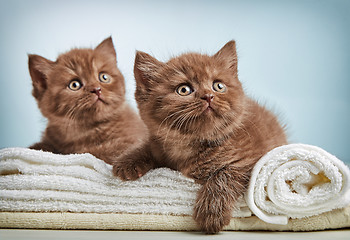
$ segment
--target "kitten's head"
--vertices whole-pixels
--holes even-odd
[[[151,132],[159,132],[159,129],[175,129],[184,134],[196,134],[198,137],[208,139],[219,138],[228,134],[234,130],[234,128],[239,126],[243,112],[245,99],[243,90],[237,75],[237,61],[236,50],[234,41],[230,41],[220,50],[215,55],[211,56],[194,53],[188,53],[172,59],[165,63],[159,61],[147,54],[142,52],[137,52],[135,62],[134,72],[137,84],[135,96],[139,107],[141,116],[147,125]]]
[[[49,60],[37,55],[29,55],[29,69],[32,80],[33,88],[33,95],[36,99],[43,115],[49,119],[56,119],[63,118],[90,121],[100,121],[106,119],[117,110],[119,106],[123,104],[124,100],[125,90],[124,78],[117,67],[116,55],[111,36],[102,42],[94,49],[74,49],[65,53],[60,55],[55,62]]]

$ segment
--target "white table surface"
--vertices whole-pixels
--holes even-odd
[[[241,239],[274,240],[300,239],[335,240],[342,239],[350,240],[350,229],[326,231],[310,232],[261,232],[263,231],[255,232],[223,232],[217,235],[207,235],[196,232],[173,232],[137,231],[65,231],[61,230],[57,231],[51,230],[24,230],[0,229],[0,240],[42,240],[46,239],[51,240],[56,240],[60,239],[69,240],[78,240],[82,239],[86,240],[95,239],[100,240],[115,239],[119,240],[126,239],[132,239],[155,240],[160,239],[164,240],[181,239],[233,239],[235,240]]]

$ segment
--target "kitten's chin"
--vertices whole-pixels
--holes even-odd
[[[220,116],[220,114],[217,107],[216,107],[212,105],[206,104],[201,108],[199,116],[202,118],[209,119],[207,118],[211,119],[215,118],[219,116]]]
[[[202,111],[202,115],[205,114],[203,115],[215,114],[215,111],[213,107],[211,106],[206,106],[208,107],[204,107],[204,109]]]
[[[108,119],[113,116],[117,112],[120,105],[115,103],[111,104],[104,99],[106,98],[100,98],[96,96],[96,98],[91,99],[89,103],[79,110],[77,116],[76,114],[76,119],[80,121],[83,121],[92,123],[97,122],[104,121]]]

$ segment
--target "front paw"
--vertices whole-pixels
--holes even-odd
[[[223,227],[229,224],[231,219],[231,207],[232,203],[228,200],[227,196],[225,197],[223,192],[218,192],[214,189],[205,185],[199,190],[194,208],[193,218],[197,223],[202,231],[208,234],[215,234],[221,231]]]
[[[215,234],[219,232],[223,229],[223,227],[229,224],[230,222],[230,217],[231,216],[223,214],[218,208],[218,212],[214,212],[205,210],[203,210],[203,206],[196,205],[194,209],[194,213],[193,217],[199,226],[201,230],[202,231],[208,234]]]
[[[135,180],[141,177],[151,169],[150,165],[140,162],[130,162],[132,161],[125,162],[120,161],[113,163],[113,174],[118,177],[124,181],[133,180]]]

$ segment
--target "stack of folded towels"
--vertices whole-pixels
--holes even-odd
[[[82,214],[93,221],[107,215],[118,217],[127,215],[132,216],[148,216],[148,222],[143,222],[143,227],[131,226],[95,226],[94,229],[141,229],[164,230],[196,230],[196,226],[191,218],[193,205],[196,197],[196,193],[200,186],[191,179],[184,177],[181,173],[165,168],[154,169],[136,181],[124,182],[113,176],[111,166],[89,154],[61,155],[22,148],[8,148],[0,150],[0,227],[49,228],[44,222],[39,226],[32,223],[33,213],[37,219],[42,216],[54,218],[59,213],[57,221],[66,221]],[[260,159],[253,170],[248,191],[240,201],[232,214],[233,218],[226,230],[316,230],[334,228],[350,227],[350,172],[348,167],[340,160],[318,147],[302,144],[290,144],[272,150]],[[329,226],[295,227],[296,221],[319,221],[322,217],[327,218]],[[164,221],[161,225],[159,216],[166,216],[168,223],[164,226]],[[172,225],[171,221],[183,222],[182,227]],[[77,227],[67,226],[63,228],[88,228],[82,223]],[[288,224],[289,228],[277,227]],[[336,218],[333,222],[329,220],[332,216]]]

